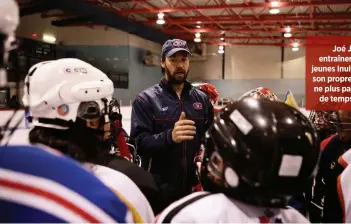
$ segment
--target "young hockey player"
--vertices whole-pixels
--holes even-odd
[[[122,172],[116,171],[114,163],[122,164],[126,163],[129,169],[125,172],[130,172],[132,166],[139,170],[139,174],[144,174],[145,171],[123,158],[116,163],[117,157],[109,154],[111,147],[110,142],[105,139],[111,133],[111,123],[115,121],[114,114],[109,107],[114,89],[112,81],[101,71],[87,63],[78,59],[60,59],[37,64],[31,68],[25,80],[25,86],[23,100],[24,104],[29,107],[31,124],[35,127],[30,131],[29,138],[30,144],[41,144],[55,149],[79,161],[124,200],[133,213],[134,222],[152,222],[154,215],[153,211],[147,199],[135,183]],[[146,175],[144,178],[145,184],[151,191],[156,184]]]
[[[274,101],[281,101],[275,93],[271,90],[267,88],[263,87],[259,87],[248,91],[241,96],[240,99],[245,97],[250,96],[256,98],[261,97]]]
[[[314,176],[320,151],[317,133],[312,125],[304,115],[294,108],[289,106],[282,102],[277,102],[265,99],[257,99],[250,97],[246,97],[238,101],[230,104],[216,115],[212,126],[208,131],[205,142],[205,155],[201,171],[201,182],[205,191],[194,193],[173,203],[158,216],[156,223],[225,223],[229,222],[252,223],[306,223],[309,221],[293,208],[287,207],[289,200],[303,189],[305,183]]]

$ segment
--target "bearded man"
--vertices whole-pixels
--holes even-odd
[[[145,169],[152,173],[164,194],[166,204],[170,203],[191,193],[197,182],[196,168],[194,160],[200,150],[201,142],[206,132],[213,120],[213,106],[208,96],[198,88],[194,87],[187,79],[189,71],[191,54],[186,41],[178,39],[173,39],[165,42],[162,49],[162,54],[161,65],[165,71],[164,76],[159,83],[145,90],[138,95],[134,101],[132,106],[131,129],[131,137],[135,139],[137,144],[138,152],[142,158]]]

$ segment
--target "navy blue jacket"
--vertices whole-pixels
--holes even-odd
[[[185,83],[180,99],[170,84],[163,78],[160,83],[149,88],[140,93],[134,101],[132,106],[131,127],[131,137],[135,139],[137,144],[139,153],[150,172],[154,174],[158,183],[166,188],[169,187],[178,192],[185,194],[190,193],[192,185],[196,183],[194,160],[195,155],[200,149],[201,141],[213,120],[213,107],[207,95],[187,82]],[[195,121],[196,129],[196,135],[194,139],[190,141],[185,141],[178,144],[172,141],[172,131],[174,124],[178,121],[182,111],[186,113],[186,118]]]

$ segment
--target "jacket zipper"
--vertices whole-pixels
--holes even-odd
[[[184,173],[183,182],[183,187],[185,191],[187,189],[185,189],[186,187],[187,171],[187,164],[186,147],[186,141],[184,141],[183,144],[183,169]],[[184,98],[180,97],[180,102],[181,100],[180,107],[181,110],[179,111],[182,112],[184,108],[184,104],[183,99]]]

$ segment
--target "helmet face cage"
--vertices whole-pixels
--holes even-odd
[[[351,132],[351,116],[347,115],[347,116],[340,114],[340,111],[334,111],[329,113],[329,123],[333,129],[337,132]]]
[[[122,117],[120,109],[120,105],[117,99],[113,98],[112,99],[109,104],[108,108],[109,110],[108,112],[109,118],[111,121],[115,121],[117,120],[121,121],[122,119]]]
[[[256,97],[254,98],[261,97],[274,101],[280,101],[279,99],[270,89],[262,87],[260,87],[243,94],[241,98],[243,98],[247,96]]]
[[[317,129],[323,129],[330,128],[329,124],[330,114],[332,112],[324,111],[311,111],[310,115],[309,116],[310,121],[314,124]]]

